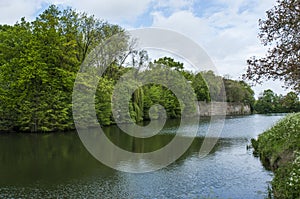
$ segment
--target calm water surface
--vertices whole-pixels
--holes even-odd
[[[258,159],[252,156],[252,151],[245,149],[251,138],[255,137],[270,127],[284,115],[253,115],[240,117],[228,117],[218,143],[210,154],[204,158],[198,158],[198,152],[209,124],[209,120],[201,120],[199,125],[191,124],[185,128],[199,128],[197,137],[187,152],[175,162],[167,167],[158,171],[144,174],[133,174],[120,172],[109,168],[95,160],[85,149],[76,133],[38,134],[0,134],[0,198],[265,198],[268,183],[272,178],[272,173],[264,169]],[[148,139],[134,139],[121,132],[116,126],[106,127],[105,132],[110,139],[124,149],[136,152],[142,152],[153,151],[165,145],[174,137],[179,121],[175,120],[169,120],[160,134]],[[129,161],[120,166],[129,167],[133,164]],[[141,164],[146,164],[141,160]]]

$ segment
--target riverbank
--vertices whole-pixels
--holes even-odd
[[[274,172],[275,176],[272,182],[272,193],[270,193],[274,198],[287,199],[292,199],[299,198],[300,194],[300,112],[295,114],[290,114],[280,121],[274,126],[260,135],[259,135],[257,140],[252,139],[252,145],[254,148],[254,154],[259,156],[264,166]]]
[[[212,116],[235,116],[252,115],[250,105],[242,103],[219,102],[208,102],[198,101],[196,104],[196,114],[201,117],[205,117],[209,118]],[[75,126],[73,122],[69,122],[68,127],[63,129],[57,128],[43,129],[36,125],[35,124],[31,124],[27,126],[23,126],[23,128],[18,127],[12,128],[11,126],[7,127],[2,123],[6,123],[1,120],[3,118],[0,118],[0,133],[12,133],[16,132],[21,133],[19,132],[28,133],[43,133],[62,132],[66,132],[76,130]],[[101,126],[110,126],[116,124],[114,120],[107,123],[99,121]],[[141,123],[145,122],[148,123],[150,118],[143,118],[140,122]],[[171,119],[180,118],[180,114],[179,116]],[[128,121],[124,121],[124,124],[128,123]],[[170,119],[172,118],[167,118]]]

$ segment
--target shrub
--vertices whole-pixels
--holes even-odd
[[[254,154],[258,155],[266,168],[275,171],[275,176],[272,182],[272,186],[273,194],[274,198],[278,198],[282,199],[287,198],[300,198],[300,113],[296,113],[294,114],[290,114],[281,120],[274,126],[260,135],[257,140],[252,139],[252,145],[254,149]]]

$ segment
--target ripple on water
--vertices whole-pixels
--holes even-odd
[[[200,141],[186,154],[177,161],[165,168],[155,172],[142,174],[132,174],[115,171],[102,166],[91,157],[80,144],[80,140],[74,134],[57,136],[53,135],[37,135],[33,138],[23,137],[19,135],[8,143],[7,136],[3,142],[0,136],[0,147],[1,155],[0,170],[7,172],[0,174],[0,198],[201,198],[205,197],[232,198],[265,198],[267,190],[267,182],[272,179],[272,174],[264,169],[259,160],[246,150],[249,139],[256,136],[283,116],[271,116],[255,115],[251,116],[226,119],[225,125],[219,141],[213,152],[204,158],[198,158],[199,145]],[[37,171],[41,172],[31,181],[15,182],[5,173],[16,173],[14,179],[29,178]],[[207,129],[207,122],[200,123],[199,134],[203,134],[203,130]],[[170,125],[164,130],[164,134],[172,134],[175,128]],[[49,181],[51,176],[62,176],[55,181]],[[15,159],[24,167],[14,167]],[[130,162],[125,162],[123,166],[131,167]],[[115,129],[111,127],[111,134],[115,133]],[[52,157],[51,161],[44,157]],[[16,159],[16,154],[21,154]],[[43,173],[45,178],[40,177]],[[191,128],[196,128],[192,124]],[[13,151],[9,148],[13,146]],[[38,147],[38,151],[33,150]],[[21,151],[25,149],[26,153]]]

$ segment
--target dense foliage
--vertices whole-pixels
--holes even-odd
[[[56,6],[51,6],[30,23],[26,22],[24,18],[13,26],[4,25],[0,26],[0,38],[1,42],[0,51],[0,130],[7,130],[32,131],[30,132],[43,131],[68,130],[74,128],[71,111],[72,109],[71,100],[74,80],[81,63],[92,48],[99,42],[114,34],[123,31],[120,27],[106,23],[96,19],[92,16],[88,16],[84,13],[77,13],[70,9],[60,11]],[[100,83],[101,90],[109,90],[111,83]]]
[[[299,197],[300,189],[300,161],[300,117],[300,113],[295,114],[291,114],[286,117],[276,124],[276,125],[259,136],[257,141],[252,139],[252,144],[255,150],[255,153],[259,155],[265,166],[275,171],[275,177],[272,182],[273,194],[275,198],[285,199],[293,199]]]
[[[61,131],[74,129],[74,123],[72,115],[72,94],[76,75],[80,87],[93,90],[91,84],[94,80],[98,82],[95,97],[95,105],[98,122],[102,125],[109,125],[115,122],[112,113],[112,98],[114,87],[120,78],[129,71],[134,71],[138,73],[149,70],[154,71],[159,68],[165,68],[182,75],[190,84],[194,91],[195,100],[210,102],[211,100],[222,101],[226,89],[228,102],[238,102],[252,105],[254,93],[248,85],[243,82],[226,79],[216,75],[211,70],[197,73],[185,70],[184,64],[169,57],[163,57],[152,62],[149,60],[147,52],[143,50],[139,51],[130,48],[128,53],[125,49],[118,49],[122,53],[115,56],[101,77],[94,79],[86,78],[90,75],[83,70],[78,76],[78,71],[90,52],[98,45],[116,34],[123,34],[124,30],[120,27],[97,19],[93,16],[89,16],[85,13],[79,13],[71,9],[61,10],[53,4],[33,21],[29,22],[24,19],[12,26],[6,25],[0,25],[0,127],[0,131],[17,131],[38,132]],[[150,108],[157,103],[165,108],[167,118],[179,118],[184,110],[192,116],[196,109],[193,104],[183,104],[170,89],[158,84],[148,84],[137,89],[130,97],[129,102],[121,102],[118,106],[129,106],[129,115],[120,120],[124,122],[132,121],[137,122],[150,119],[149,114]],[[186,89],[181,82],[175,79],[168,80],[181,89],[180,94],[184,96],[189,96]],[[161,118],[159,106],[155,106],[151,111],[154,118]],[[84,114],[91,105],[87,103],[81,103],[81,110]],[[164,78],[166,74],[153,73],[153,79]],[[82,114],[82,119],[88,123],[92,116]],[[86,93],[82,92],[78,98],[85,102]],[[125,39],[124,43],[129,47],[135,45]],[[127,59],[131,60],[130,65],[124,63]],[[132,86],[129,81],[128,86]]]
[[[300,92],[300,36],[299,38],[300,30],[300,7],[299,0],[277,0],[277,5],[267,12],[267,20],[259,20],[260,28],[260,32],[259,36],[262,42],[266,46],[270,46],[268,53],[264,58],[258,58],[254,57],[248,60],[248,68],[245,78],[255,82],[261,82],[262,78],[271,79],[279,79],[284,81],[287,87],[292,87],[295,91]]]
[[[271,90],[269,89],[264,91],[255,103],[255,111],[259,113],[283,113],[296,112],[300,112],[300,103],[299,98],[296,93],[292,92],[287,93],[285,96],[276,94]]]
[[[250,105],[253,110],[253,108],[255,100],[254,96],[254,92],[248,84],[247,84],[243,81],[235,81],[230,79],[224,78],[224,82],[226,94],[227,102],[237,102],[245,104]]]
[[[232,103],[241,103],[246,105],[250,105],[253,110],[255,100],[254,95],[255,94],[251,87],[245,82],[241,81],[233,80],[227,77],[222,77],[214,74],[213,71],[203,71],[196,75],[194,80],[192,84],[196,94],[199,95],[198,100],[201,101],[210,101],[211,99],[215,101],[222,101],[224,95],[227,102]],[[206,94],[206,89],[203,88],[206,84],[210,91]],[[209,97],[202,98],[207,95]]]

